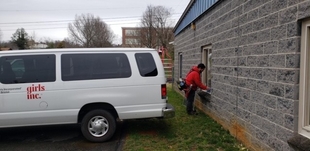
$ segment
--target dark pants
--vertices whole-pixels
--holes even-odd
[[[195,95],[195,90],[190,90],[190,91],[187,98],[187,108],[186,109],[188,113],[192,112],[193,110],[193,106]]]

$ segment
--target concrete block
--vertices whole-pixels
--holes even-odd
[[[267,119],[274,122],[275,123],[277,123],[279,125],[283,125],[284,121],[284,117],[283,113],[280,112],[274,109],[269,109],[268,111],[268,115]]]
[[[263,80],[272,81],[276,81],[277,79],[277,69],[271,69],[265,68],[264,70],[263,68],[263,73],[262,78]]]
[[[264,55],[266,56],[258,56],[257,59],[257,66],[260,67],[268,67],[269,65],[269,55]]]
[[[270,67],[285,67],[286,65],[285,58],[286,60],[286,55],[282,54],[278,55],[272,55],[268,56],[270,57]]]
[[[271,40],[271,29],[268,28],[268,29],[263,30],[258,32],[258,39],[257,37],[258,41],[259,42],[266,42]]]
[[[250,77],[256,79],[262,79],[262,68],[251,68],[250,71]]]
[[[264,118],[267,118],[268,114],[268,108],[262,105],[256,104],[256,109],[255,107],[256,113],[256,114]]]
[[[283,142],[276,138],[277,137],[270,136],[268,139],[268,140],[267,144],[273,149],[277,151],[283,151]]]
[[[286,27],[286,25],[281,25],[271,28],[271,40],[276,40],[285,39],[286,37],[286,30],[287,32]]]
[[[287,24],[287,36],[288,38],[297,36],[301,36],[300,24],[296,22],[292,22],[292,23]]]
[[[277,110],[283,113],[288,113],[286,114],[294,115],[294,102],[295,101],[286,99],[278,98],[277,101]]]
[[[294,132],[293,131],[283,127],[284,126],[277,125],[275,131],[276,132],[275,136],[279,139],[285,141],[289,140],[290,138],[294,136]]]
[[[299,96],[299,86],[298,84],[296,85],[285,85],[285,98],[296,100],[298,100]]]
[[[250,101],[245,99],[239,98],[238,101],[238,106],[243,109],[251,113],[255,113],[255,104],[254,103]]]
[[[276,133],[276,124],[268,120],[264,119],[262,119],[262,125],[261,129],[268,133],[270,136],[274,136]]]
[[[276,13],[271,14],[267,16],[266,15],[265,22],[265,26],[266,28],[270,27],[274,27],[279,25],[279,17],[278,12],[274,12]]]
[[[278,51],[278,41],[272,41],[264,43],[264,54],[276,54]]]
[[[297,19],[297,6],[293,6],[291,7],[290,7],[284,10],[279,13],[279,20],[280,24],[284,24],[294,21],[298,20]]]
[[[284,116],[284,126],[289,129],[292,130],[294,130],[294,125],[295,127],[294,123],[295,121],[293,120],[299,120],[297,118],[295,119],[292,115],[286,114]]]
[[[284,39],[279,41],[279,45],[278,52],[281,53],[296,52],[300,52],[300,38],[294,37],[296,38]]]
[[[310,8],[310,1],[305,1],[305,2],[298,4],[298,19],[302,19],[310,17],[310,10],[309,12]]]
[[[269,94],[276,95],[274,96],[284,97],[284,84],[278,83],[274,83],[270,82],[268,85],[269,90]]]
[[[300,66],[300,54],[287,54],[286,57],[286,67],[289,68],[299,68]]]
[[[267,2],[269,3],[266,3],[259,8],[259,17],[263,17],[268,15],[272,13],[272,9],[271,2]]]
[[[278,70],[277,75],[277,81],[280,82],[286,83],[295,84],[299,83],[299,70]]]
[[[272,3],[273,8],[272,6],[273,12],[274,12],[278,11],[287,7],[287,0],[273,0]]]

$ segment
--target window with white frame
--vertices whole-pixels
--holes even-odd
[[[138,36],[138,34],[139,30],[135,29],[126,29],[125,31],[125,35],[128,36]]]
[[[310,19],[309,19],[302,22],[301,46],[300,62],[300,76],[299,101],[299,113],[298,128],[298,132],[302,135],[306,137],[310,138],[310,92],[309,94],[310,86],[310,59],[309,61],[310,53]]]
[[[178,65],[179,69],[179,78],[182,78],[182,64],[183,58],[182,53],[183,52],[179,53],[179,60],[178,64],[179,66]]]
[[[125,40],[125,44],[134,45],[138,45],[139,43],[138,39],[132,38],[126,38]]]
[[[209,87],[211,87],[211,78],[212,80],[211,73],[211,67],[212,59],[211,61],[212,54],[212,50],[211,45],[207,46],[206,46],[202,48],[202,63],[204,63],[206,67],[206,68],[202,74],[202,82]]]

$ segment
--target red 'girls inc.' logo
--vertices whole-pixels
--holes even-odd
[[[45,86],[39,85],[41,84],[36,85],[32,84],[32,86],[28,87],[27,88],[27,99],[41,99],[41,97],[39,93],[37,92],[44,91],[45,91]]]

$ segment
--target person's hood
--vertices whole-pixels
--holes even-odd
[[[193,66],[191,70],[194,71],[198,72],[199,74],[199,68],[197,66]]]
[[[200,69],[196,66],[193,66],[188,74],[193,71],[200,73],[199,70]]]
[[[199,69],[197,66],[193,66],[187,74],[186,78],[191,72],[193,72],[194,71],[200,74]]]

